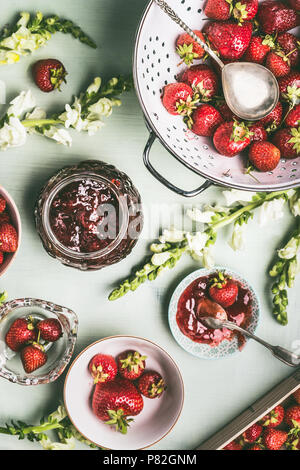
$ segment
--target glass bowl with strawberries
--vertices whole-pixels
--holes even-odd
[[[14,201],[7,191],[2,187],[0,187],[0,276],[4,274],[7,270],[15,258],[20,244],[21,236],[21,221],[18,209]]]
[[[72,356],[77,338],[78,322],[76,314],[70,309],[44,300],[28,298],[23,298],[6,302],[0,309],[0,376],[14,383],[25,386],[47,384],[58,379],[68,364]]]
[[[131,251],[137,242],[143,225],[143,218],[140,195],[127,175],[110,164],[95,160],[82,162],[76,165],[65,167],[53,176],[43,188],[36,204],[35,212],[36,226],[47,253],[64,264],[84,271],[100,269],[115,263],[125,258]]]
[[[253,288],[242,276],[223,267],[217,267],[213,269],[200,269],[193,272],[182,280],[173,293],[169,307],[169,324],[174,337],[181,347],[191,354],[203,359],[218,359],[228,357],[241,351],[246,344],[247,340],[242,334],[225,328],[217,329],[210,329],[201,319],[209,316],[221,320],[228,320],[254,334],[258,324],[260,307],[258,298]]]

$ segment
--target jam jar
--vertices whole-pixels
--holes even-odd
[[[95,160],[91,160],[63,168],[51,178],[41,191],[35,207],[35,219],[37,231],[48,254],[60,261],[65,265],[83,270],[97,270],[120,261],[128,255],[136,244],[143,225],[143,217],[140,195],[128,176],[110,164]]]

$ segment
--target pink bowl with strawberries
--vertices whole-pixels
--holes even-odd
[[[6,206],[4,211],[0,214],[6,214],[8,223],[13,226],[16,232],[17,236],[17,241],[15,242],[16,246],[16,250],[12,252],[8,252],[4,253],[3,260],[2,264],[0,264],[0,276],[2,276],[7,270],[14,260],[20,247],[22,229],[21,231],[21,220],[19,211],[13,199],[6,189],[0,186],[0,198],[4,198],[6,202]]]

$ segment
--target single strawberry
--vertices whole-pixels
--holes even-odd
[[[40,368],[47,363],[47,355],[44,351],[44,347],[39,344],[34,342],[34,343],[24,347],[21,352],[21,359],[25,372],[29,374]]]
[[[36,332],[31,317],[27,318],[19,318],[14,321],[10,327],[5,337],[5,341],[8,347],[14,351],[18,351],[27,343],[31,341],[36,341]]]
[[[58,319],[53,318],[49,318],[39,322],[36,326],[37,329],[40,334],[40,336],[44,341],[51,342],[55,342],[61,338],[63,334],[61,324]]]
[[[288,439],[285,445],[286,449],[289,450],[300,450],[300,426],[296,425],[294,428],[290,429],[288,435]]]
[[[281,157],[290,159],[298,157],[300,154],[300,126],[297,128],[282,128],[275,132],[272,138],[272,141],[276,147],[281,151]]]
[[[264,442],[268,450],[280,450],[287,440],[288,436],[288,433],[284,431],[276,429],[267,429],[264,434]]]
[[[144,370],[146,365],[145,361],[147,357],[142,355],[138,352],[133,350],[128,350],[118,355],[117,360],[118,369],[121,376],[127,379],[131,380],[135,380],[139,378],[142,374]]]
[[[128,416],[135,416],[141,413],[144,405],[142,396],[131,381],[117,376],[115,380],[104,383],[98,383],[95,388],[92,400],[92,408],[96,416],[107,424],[114,427],[123,434],[127,434],[127,428],[132,419],[128,419]]]
[[[193,112],[190,123],[188,123],[190,129],[196,134],[202,136],[212,136],[219,125],[223,123],[223,119],[218,110],[217,110],[212,106],[208,104],[202,104]]]
[[[18,247],[18,237],[17,233],[15,229],[11,224],[7,223],[2,223],[0,226],[0,250],[3,252],[11,253],[16,251]]]
[[[276,146],[271,143],[267,141],[263,141],[259,142],[255,142],[251,144],[249,151],[249,160],[259,171],[266,172],[274,170],[278,165],[281,157],[280,150]]]
[[[235,281],[233,281],[230,277],[225,275],[221,272],[218,272],[215,277],[211,280],[209,290],[209,295],[211,298],[213,300],[223,307],[228,307],[234,304],[238,296],[238,286]]]
[[[223,450],[235,451],[239,451],[244,449],[243,448],[242,445],[238,442],[237,441],[233,441],[230,443],[226,446],[225,446]]]
[[[195,59],[201,59],[205,54],[204,49],[193,39],[186,33],[182,33],[178,38],[176,42],[176,51],[179,55],[183,62],[188,66],[192,64]],[[192,31],[205,43],[205,38],[201,31],[197,30]]]
[[[5,198],[1,195],[0,196],[0,213],[3,213],[6,208],[6,202]]]
[[[300,11],[300,0],[287,0],[287,2],[290,6],[293,9],[298,12]]]
[[[289,59],[282,50],[277,49],[269,52],[266,59],[266,66],[274,75],[277,78],[283,77],[287,75],[290,71],[291,70],[290,63]]]
[[[264,450],[262,446],[259,444],[255,444],[251,446],[250,446],[248,450],[253,451],[257,451]]]
[[[206,65],[200,64],[191,67],[184,72],[181,78],[181,80],[193,89],[195,93],[199,94],[200,100],[206,102],[204,101],[209,101],[217,94],[219,87],[219,82],[218,78],[216,74],[211,68]]]
[[[300,405],[300,387],[293,395],[294,398],[296,402]]]
[[[300,427],[300,407],[298,404],[287,409],[285,415],[285,421],[287,425],[291,428],[298,427]]]
[[[208,0],[205,7],[204,12],[207,17],[211,19],[220,20],[218,21],[224,20],[228,20],[230,17],[233,9],[233,5],[232,4],[233,0]]]
[[[0,265],[2,265],[4,260],[4,256],[3,252],[0,252]]]
[[[232,21],[227,21],[223,22],[212,22],[206,25],[204,29],[211,47],[218,52],[223,59],[228,60],[239,60],[248,48],[252,36],[253,26],[251,22],[246,22],[240,25]]]
[[[283,107],[281,103],[282,102],[278,102],[276,106],[271,113],[270,113],[265,117],[256,122],[263,126],[268,132],[276,130],[280,125],[282,120],[283,112]]]
[[[295,67],[297,66],[299,62],[300,48],[300,43],[298,38],[294,35],[290,33],[287,32],[279,34],[276,41],[285,54],[287,54],[290,62],[291,67]]]
[[[262,426],[266,427],[267,428],[275,428],[279,426],[283,421],[285,413],[285,411],[283,407],[279,405],[280,406],[275,407],[272,411],[262,418],[261,422]]]
[[[285,123],[288,127],[298,127],[300,124],[300,104],[298,104],[295,108],[291,110],[286,118]]]
[[[240,22],[238,23],[243,23],[243,21],[249,21],[253,19],[256,15],[258,11],[258,0],[241,0],[236,3],[235,4],[233,11],[233,16]]]
[[[242,61],[253,62],[260,64],[263,64],[267,55],[275,46],[274,40],[269,34],[264,37],[258,36],[253,36],[250,42],[248,49],[247,49]]]
[[[229,121],[238,120],[238,117],[234,115],[234,114],[229,107],[226,102],[227,101],[221,100],[217,100],[215,104],[216,107],[220,113],[224,121]]]
[[[287,6],[281,2],[270,0],[260,3],[258,13],[258,21],[263,31],[267,34],[269,34],[285,32],[294,28],[299,24],[299,19],[295,11]]]
[[[4,223],[10,223],[10,217],[8,213],[7,212],[4,212],[0,213],[0,225]]]
[[[39,87],[41,91],[46,92],[51,92],[56,89],[60,89],[63,82],[66,82],[65,78],[67,73],[63,64],[59,60],[53,59],[47,59],[45,60],[40,60],[34,64],[33,69],[33,75],[35,83]]]
[[[146,397],[152,399],[159,397],[161,397],[166,388],[164,381],[161,375],[154,371],[147,371],[142,374],[143,375],[139,378],[137,386],[140,393]]]
[[[240,123],[236,121],[230,121],[222,124],[218,127],[214,135],[213,140],[215,146],[217,150],[220,154],[228,157],[232,157],[242,152],[250,143],[250,132],[243,122]]]
[[[251,134],[250,137],[251,142],[255,142],[267,140],[268,138],[268,134],[264,127],[260,124],[259,123],[255,123],[248,126]]]
[[[117,365],[115,360],[112,356],[103,354],[96,354],[91,360],[89,364],[89,370],[94,380],[94,384],[101,383],[105,383],[112,380],[116,377],[118,370]]]
[[[281,96],[284,100],[288,102],[290,106],[294,106],[300,103],[300,72],[296,71],[291,71],[287,76],[283,77],[278,80]]]
[[[185,83],[171,83],[164,87],[162,100],[163,104],[166,109],[170,114],[175,115],[189,116],[196,107],[196,103],[193,99],[193,92],[192,88]]]
[[[243,437],[246,443],[253,443],[258,440],[261,435],[263,430],[262,426],[256,423],[255,423],[243,433]]]

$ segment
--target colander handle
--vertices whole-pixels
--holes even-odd
[[[157,137],[153,131],[150,131],[150,135],[145,147],[143,155],[143,160],[146,167],[153,176],[161,183],[169,189],[174,192],[182,196],[187,197],[193,197],[198,195],[204,191],[208,188],[213,184],[211,181],[207,180],[199,187],[197,189],[190,191],[186,191],[177,187],[171,183],[159,173],[155,170],[150,161],[150,152],[151,148]]]

